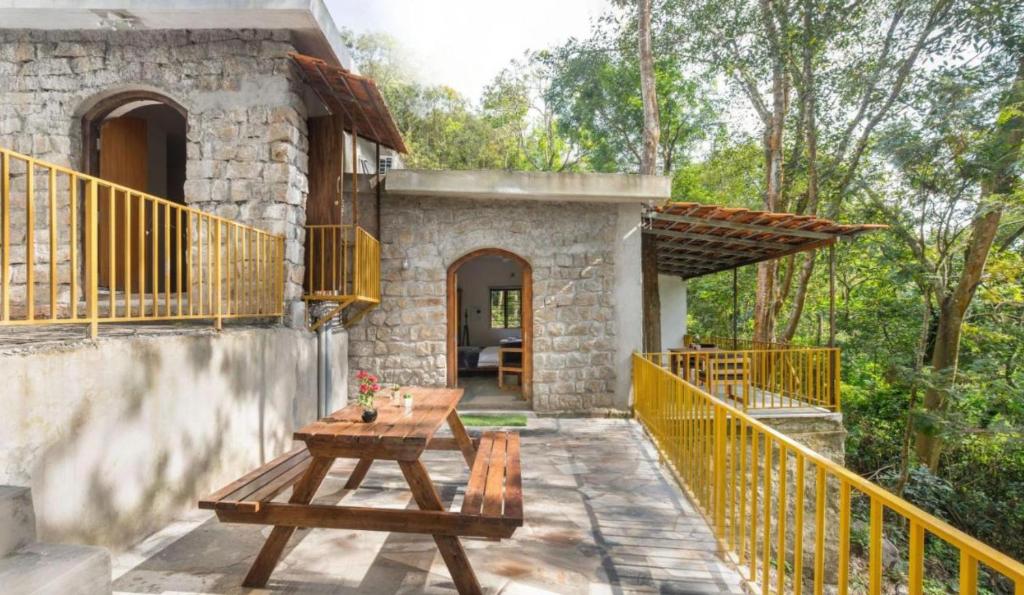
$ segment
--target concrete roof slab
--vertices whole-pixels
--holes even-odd
[[[596,173],[514,172],[499,170],[443,171],[415,170],[391,170],[384,180],[385,193],[399,195],[457,198],[506,199],[613,203],[632,203],[663,202],[671,196],[671,181],[669,177]]]
[[[340,33],[322,0],[6,0],[0,4],[0,29],[65,30],[168,30],[191,29],[268,29],[293,31],[298,50],[344,68],[353,69],[351,57],[341,40]]]

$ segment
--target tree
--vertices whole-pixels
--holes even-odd
[[[896,222],[894,230],[915,257],[926,310],[920,356],[929,362],[931,379],[924,392],[925,415],[916,417],[916,450],[919,460],[934,470],[938,467],[946,411],[956,385],[960,353],[960,344],[967,313],[983,280],[987,261],[997,238],[1005,206],[1018,190],[1021,147],[1024,123],[1024,52],[1017,57],[1016,70],[1007,72],[1011,79],[1004,93],[991,93],[986,86],[978,87],[975,68],[946,70],[921,91],[921,101],[931,108],[923,114],[903,119],[889,130],[884,144],[898,169],[897,204],[887,204],[877,196],[875,204]],[[995,110],[997,115],[993,124],[985,124],[984,119]]]
[[[775,0],[673,2],[675,36],[678,46],[713,75],[724,74],[737,94],[745,100],[762,127],[761,141],[764,153],[762,205],[765,210],[817,214],[824,205],[824,215],[837,218],[857,177],[862,158],[880,123],[891,117],[924,55],[932,55],[944,48],[952,0],[874,0],[853,5],[837,1],[789,3]],[[797,257],[759,264],[754,337],[767,340],[779,335],[787,341],[796,335],[814,265],[812,254],[804,256],[797,276]],[[791,296],[793,303],[782,333],[777,333],[776,322]]]
[[[654,61],[652,52],[651,13],[651,0],[638,0],[638,29],[640,74],[643,109],[643,138],[639,172],[644,175],[653,175],[657,173],[657,164],[660,128],[655,82]],[[661,338],[660,334],[661,320],[656,236],[644,232],[641,236],[641,260],[643,283],[643,332],[645,352],[661,352]]]
[[[541,171],[576,171],[586,167],[584,154],[580,147],[562,133],[558,117],[548,99],[552,76],[551,69],[544,52],[528,54],[526,60],[515,60],[498,74],[484,91],[482,105],[483,119],[500,133],[496,136],[502,144],[501,151],[505,156],[506,168]]]
[[[559,47],[538,56],[548,64],[552,79],[546,97],[558,118],[561,132],[584,152],[589,166],[596,171],[615,172],[640,172],[643,149],[644,106],[641,88],[641,68],[639,62],[637,19],[631,11],[628,21],[621,22],[611,14],[602,20],[587,39],[570,41]],[[657,22],[652,22],[652,54],[659,126],[657,158],[659,172],[667,176],[686,164],[698,143],[714,133],[718,126],[716,115],[705,89],[685,73],[684,60],[658,39]]]

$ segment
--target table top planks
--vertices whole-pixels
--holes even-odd
[[[413,394],[413,410],[407,413],[402,405],[396,406],[390,404],[390,397],[380,395],[375,402],[379,417],[373,422],[367,423],[361,420],[362,408],[356,404],[348,406],[326,417],[309,424],[294,433],[294,439],[309,443],[313,442],[347,448],[357,448],[379,446],[405,446],[424,447],[458,403],[463,393],[462,389],[414,387],[401,389],[402,394]]]

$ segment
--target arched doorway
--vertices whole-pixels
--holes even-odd
[[[505,384],[506,378],[495,378],[502,390],[511,385],[511,379],[517,380],[517,392],[526,400],[532,399],[533,306],[532,268],[524,258],[511,252],[496,248],[484,248],[464,255],[451,264],[447,272],[447,380],[450,387],[459,386],[461,374],[493,372],[500,375],[503,370],[510,370],[509,386]],[[521,357],[516,361],[517,350],[521,350]]]
[[[82,116],[83,170],[108,181],[179,204],[185,204],[187,112],[179,103],[152,90],[130,90],[113,94],[96,101]],[[101,187],[98,206],[99,283],[101,287],[123,290],[129,276],[126,270],[130,263],[152,258],[152,250],[165,251],[163,236],[168,230],[160,223],[154,229],[152,207],[142,209],[123,192],[113,192]],[[174,270],[179,234],[177,218],[171,217],[167,223],[173,248],[167,256],[171,261],[170,265]],[[136,280],[137,290],[151,290],[153,281],[148,277]],[[110,288],[112,277],[116,287]],[[160,236],[154,242],[152,234]],[[130,203],[137,207],[133,212]]]

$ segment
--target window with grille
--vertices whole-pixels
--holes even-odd
[[[490,288],[490,328],[521,328],[522,302],[522,288]]]
[[[385,174],[392,168],[393,162],[393,157],[382,157],[379,159],[378,170],[378,174]]]

